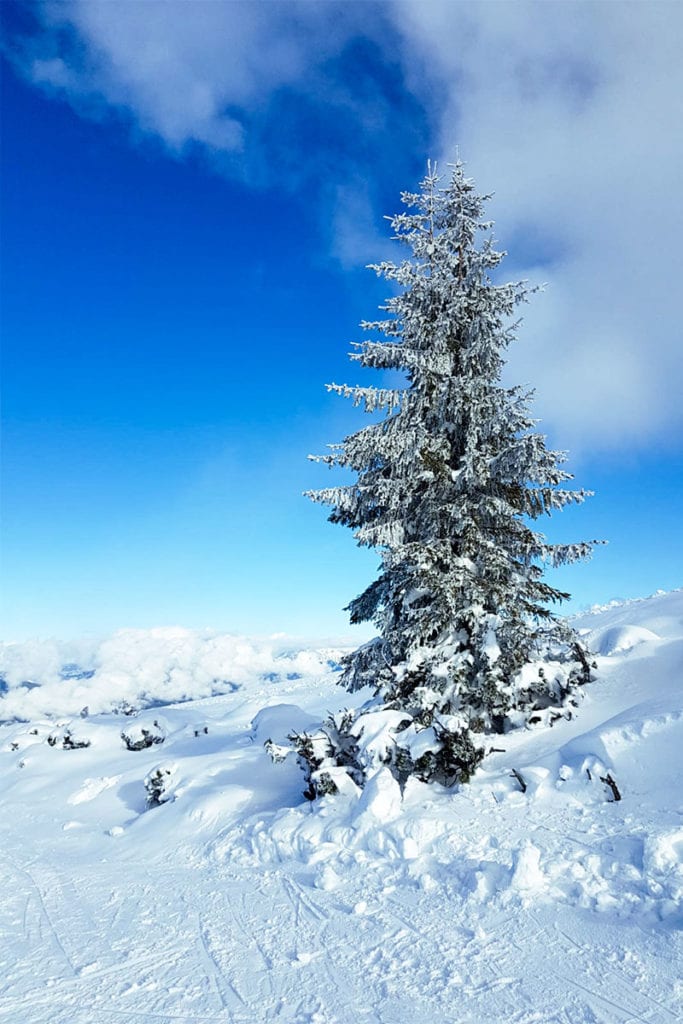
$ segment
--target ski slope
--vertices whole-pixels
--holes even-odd
[[[302,799],[302,776],[295,763],[272,764],[262,745],[363,697],[336,687],[338,649],[170,630],[120,633],[98,645],[6,644],[0,654],[5,691],[0,701],[0,857],[5,887],[0,909],[0,1019],[15,1024],[128,1024],[178,1021],[303,1024],[669,1024],[683,1018],[683,590],[599,609],[576,620],[596,654],[597,673],[574,720],[501,737],[470,785],[454,792],[410,781],[403,795],[384,768],[357,794],[326,798],[312,805]],[[149,807],[145,780],[160,768],[165,787],[160,806]],[[145,732],[157,741],[143,750],[126,749],[142,738]]]

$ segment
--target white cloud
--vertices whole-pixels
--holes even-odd
[[[391,114],[386,98],[369,95],[365,106],[331,78],[326,60],[339,55],[354,34],[363,33],[383,49],[388,63],[400,59],[406,88],[416,94],[438,132],[432,154],[452,158],[457,145],[482,190],[497,190],[491,211],[515,272],[549,284],[546,295],[533,299],[519,343],[510,352],[512,374],[538,386],[538,410],[560,444],[587,449],[631,446],[674,437],[683,424],[680,383],[683,378],[683,349],[677,300],[683,154],[679,101],[683,90],[683,9],[678,3],[462,3],[407,0],[390,4],[207,2],[74,0],[39,7],[44,33],[28,43],[23,63],[34,80],[64,93],[73,100],[126,110],[140,131],[159,137],[176,156],[192,145],[201,147],[224,173],[256,173],[269,156],[263,130],[273,96],[284,86],[322,107],[346,102],[361,139],[381,132]],[[342,265],[370,259],[373,221],[371,180],[380,172],[370,156],[349,168],[312,151],[310,161],[338,175],[320,191],[331,230],[331,247]],[[395,146],[416,144],[411,124],[395,125]]]
[[[77,715],[86,704],[90,713],[108,712],[127,704],[139,708],[205,698],[248,686],[285,684],[303,678],[314,689],[337,664],[350,645],[341,641],[324,647],[280,634],[268,637],[249,637],[171,627],[121,630],[100,641],[27,641],[23,643],[0,643],[0,712],[4,719],[32,717]]]
[[[246,119],[280,86],[295,83],[342,46],[349,33],[348,19],[328,4],[287,3],[217,2],[210,0],[129,0],[125,3],[113,3],[109,0],[73,0],[69,3],[49,2],[37,9],[45,33],[32,39],[24,59],[27,73],[38,83],[62,90],[73,100],[95,99],[129,113],[141,130],[160,137],[172,153],[181,153],[188,144],[199,144],[217,152],[234,152],[243,149]]]
[[[498,190],[492,208],[501,241],[523,245],[525,236],[549,239],[556,252],[549,268],[529,266],[523,275],[550,284],[546,295],[533,299],[520,340],[510,353],[513,375],[520,371],[538,387],[538,410],[564,444],[586,448],[624,446],[677,434],[682,424],[683,343],[677,299],[682,221],[683,134],[680,130],[680,97],[683,92],[683,66],[680,61],[683,11],[677,4],[492,3],[472,5],[405,2],[394,7],[406,41],[405,62],[415,89],[438,82],[446,98],[440,120],[440,151],[449,157],[458,145],[482,190]]]

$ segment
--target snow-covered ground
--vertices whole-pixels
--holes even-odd
[[[303,649],[278,639],[258,641],[178,630],[119,633],[102,644],[7,644],[0,652],[5,691],[0,701],[0,858],[4,881],[0,912],[0,1018],[13,1024],[211,1022],[306,1024],[665,1024],[683,1019],[683,590],[597,610],[577,620],[597,654],[598,671],[575,718],[545,731],[524,731],[499,738],[471,785],[450,792],[411,782],[403,795],[382,769],[359,796],[329,797],[312,806],[302,799],[302,775],[294,763],[272,764],[262,745],[356,700],[335,686],[338,648]],[[145,778],[163,785],[160,806],[148,807]]]

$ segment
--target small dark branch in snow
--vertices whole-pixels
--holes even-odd
[[[263,744],[267,752],[275,764],[283,763],[287,756],[291,752],[293,748],[282,744],[277,744],[269,737]]]
[[[500,748],[490,747],[487,753],[487,756],[494,753],[504,753],[505,749],[504,748]]]
[[[518,783],[523,794],[527,791],[527,785],[524,779],[517,769],[512,769],[511,773],[511,777],[514,777]]]
[[[611,774],[608,773],[605,777],[600,777],[600,781],[607,785],[610,789],[613,795],[613,802],[617,802],[621,800],[621,795],[617,785]]]

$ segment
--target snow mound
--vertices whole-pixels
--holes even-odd
[[[595,653],[606,656],[627,652],[642,643],[657,641],[661,639],[658,635],[645,627],[631,626],[614,626],[601,630],[597,630],[584,637],[588,645]]]
[[[264,744],[270,740],[275,743],[284,744],[291,733],[297,733],[316,728],[319,724],[319,720],[296,705],[284,703],[285,704],[275,704],[260,710],[251,723],[251,732],[255,741]]]

